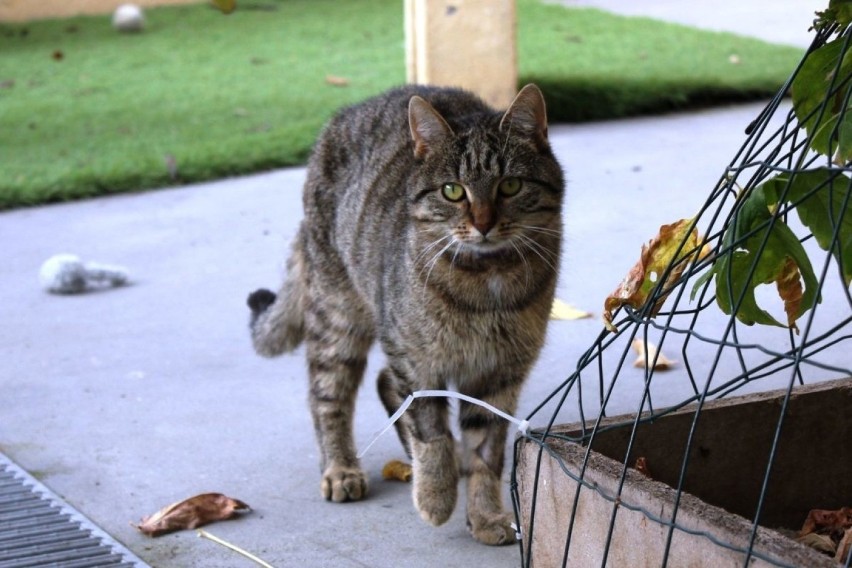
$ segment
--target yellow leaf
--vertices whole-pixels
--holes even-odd
[[[675,361],[668,359],[661,351],[658,355],[657,347],[652,343],[644,341],[640,339],[635,339],[631,345],[638,355],[637,359],[634,363],[634,367],[645,368],[653,365],[653,369],[662,371],[671,369],[676,363]]]
[[[224,14],[229,14],[233,12],[236,8],[236,0],[211,0],[214,5]]]
[[[412,473],[412,466],[399,460],[391,460],[385,464],[382,470],[382,477],[386,480],[393,480],[407,482],[411,481]]]
[[[573,320],[589,318],[593,315],[589,312],[583,311],[554,297],[550,315],[550,319],[557,320]]]
[[[710,249],[706,244],[702,244],[697,229],[689,230],[694,219],[683,219],[671,224],[661,226],[658,235],[647,244],[642,246],[640,258],[613,293],[605,299],[603,320],[609,331],[617,331],[612,321],[614,311],[625,304],[638,309],[643,306],[669,266],[673,266],[661,288],[666,291],[659,295],[649,314],[653,317],[659,312],[669,293],[668,289],[679,279],[689,262],[696,262],[708,254]]]

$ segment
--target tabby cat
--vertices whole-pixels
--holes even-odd
[[[320,448],[323,497],[336,502],[363,499],[367,492],[366,478],[357,458],[352,432],[354,403],[371,344],[378,338],[388,362],[377,378],[380,398],[390,414],[416,390],[452,388],[514,414],[520,388],[542,346],[553,297],[560,253],[563,174],[549,147],[544,98],[535,84],[523,88],[505,113],[496,112],[472,94],[460,90],[418,86],[402,87],[339,112],[325,127],[310,158],[303,197],[305,214],[288,263],[286,280],[277,294],[261,288],[248,297],[255,351],[264,356],[280,355],[305,342],[310,382],[310,408]],[[467,475],[467,524],[474,538],[489,545],[513,542],[515,533],[502,504],[501,483],[508,423],[475,404],[460,403],[461,450],[458,454],[448,420],[448,401],[443,398],[417,398],[397,424],[398,433],[413,463],[413,501],[422,518],[437,526],[447,521],[456,506],[459,475]]]

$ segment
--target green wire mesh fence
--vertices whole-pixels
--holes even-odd
[[[522,566],[563,565],[594,566],[642,565],[684,566],[674,543],[685,534],[697,537],[711,550],[722,550],[739,565],[795,566],[822,560],[792,545],[793,555],[775,546],[776,534],[802,507],[775,503],[779,495],[796,494],[777,487],[789,462],[779,458],[788,437],[803,436],[815,455],[840,464],[831,487],[818,488],[813,510],[852,506],[852,479],[847,474],[852,463],[852,391],[843,380],[852,376],[852,297],[848,291],[852,275],[852,99],[852,12],[842,6],[824,14],[812,45],[785,85],[746,130],[746,140],[695,217],[668,226],[643,250],[643,260],[608,301],[611,322],[580,359],[571,375],[526,418],[548,426],[517,438],[512,476],[512,495],[521,535]],[[708,413],[747,394],[775,389],[770,414],[748,411],[738,416],[733,435],[718,443],[743,450],[752,430],[762,427],[770,433],[761,451],[747,457],[755,465],[746,472],[721,457],[715,465],[701,441],[713,426]],[[620,515],[653,526],[661,538],[653,554],[626,564],[619,543],[626,533],[618,525]],[[805,385],[820,385],[828,408],[812,433],[796,431],[794,400]],[[733,511],[741,539],[690,521],[681,508],[701,506],[715,494],[722,512]],[[626,488],[648,476],[651,494],[665,481],[669,492],[663,506],[641,500]],[[653,438],[647,427],[675,417],[683,423],[675,445]],[[584,497],[593,494],[599,501],[599,526],[592,542],[579,524],[585,521]],[[657,345],[658,351],[647,351],[640,390],[635,375],[625,378],[637,340],[640,346]],[[702,467],[726,489],[702,491],[693,482]],[[679,356],[678,369],[663,374],[659,368],[661,351]],[[852,553],[824,552],[826,565],[852,565]],[[647,450],[670,464],[663,480],[656,479],[654,461],[645,462]],[[825,429],[848,441],[835,448],[819,448]],[[614,400],[633,400],[635,413],[613,417]],[[580,421],[569,427],[556,425],[557,417],[568,405]],[[610,467],[614,482],[606,488],[592,470]],[[836,546],[849,526],[841,525],[826,530]],[[690,394],[673,401],[671,385],[676,382]],[[569,491],[554,493],[554,480],[564,475]],[[554,524],[552,511],[559,511],[563,521]],[[832,391],[830,380],[847,385]],[[599,454],[608,454],[611,462],[600,462]],[[827,469],[810,462],[802,468]]]

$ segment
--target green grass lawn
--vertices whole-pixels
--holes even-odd
[[[22,24],[0,24],[0,209],[179,184],[303,163],[320,126],[338,108],[405,81],[403,11],[399,0],[239,0],[237,11],[227,17],[206,5],[148,9],[145,33],[125,35],[113,31],[107,17],[87,17]],[[518,0],[520,83],[536,82],[545,90],[552,121],[577,121],[609,118],[766,96],[778,89],[801,56],[801,50],[639,18],[620,17],[590,9],[568,9],[531,0]],[[345,78],[346,86],[330,84],[328,76]]]

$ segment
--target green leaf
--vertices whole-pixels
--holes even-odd
[[[845,26],[852,22],[852,0],[830,0],[829,7],[833,20],[842,26]]]
[[[818,283],[809,259],[799,240],[788,226],[778,217],[770,227],[772,219],[766,194],[762,185],[753,188],[745,198],[733,223],[723,238],[723,246],[728,252],[720,256],[714,268],[717,299],[717,303],[726,314],[736,313],[738,319],[747,325],[760,324],[784,326],[758,305],[754,290],[761,284],[777,283],[786,308],[794,311],[787,313],[788,326],[793,327],[796,320],[818,302],[817,287]],[[801,298],[790,298],[788,294],[791,287],[791,273],[790,260],[795,264],[805,285]]]
[[[815,28],[820,29],[838,23],[842,28],[852,22],[852,0],[830,0],[829,7],[825,10],[816,12],[817,17],[814,23]]]
[[[836,260],[842,267],[844,280],[847,286],[852,282],[852,211],[847,211],[851,198],[847,200],[847,195],[852,189],[852,180],[846,176],[825,167],[791,174],[782,174],[763,183],[768,205],[771,206],[779,202],[781,196],[795,207],[800,220],[811,232],[820,247],[826,251],[830,251],[836,230],[838,234],[838,242],[832,252]]]
[[[715,272],[715,269],[711,269],[706,272],[699,277],[696,281],[691,292],[690,297],[690,302],[694,301],[697,295],[698,290],[703,286],[711,279]]]
[[[809,135],[810,148],[822,154],[833,158],[840,163],[845,163],[852,158],[852,121],[845,119],[849,106],[844,107],[844,96],[849,80],[852,75],[852,51],[847,52],[840,60],[845,39],[837,38],[811,53],[804,62],[791,85],[791,95],[796,116]],[[835,79],[839,69],[839,77]]]
[[[843,166],[852,159],[852,112],[845,112],[841,119],[838,130],[838,145],[837,152],[834,159],[838,165]]]

